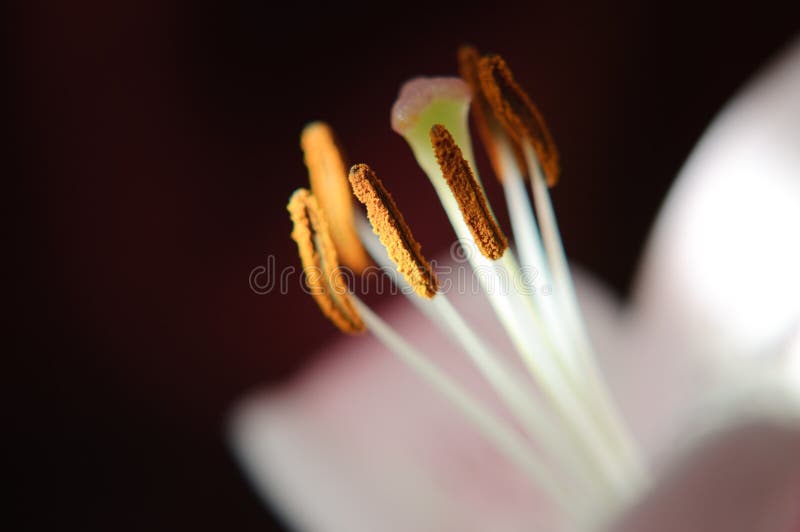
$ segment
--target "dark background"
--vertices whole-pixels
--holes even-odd
[[[545,114],[562,153],[564,174],[554,196],[569,253],[626,294],[645,237],[668,186],[707,122],[743,81],[798,31],[797,14],[772,2],[674,5],[664,9],[630,2],[591,6],[545,2],[503,7],[388,4],[387,13],[345,7],[269,6],[264,2],[75,1],[67,2],[19,2],[7,12],[8,120],[14,132],[6,173],[9,251],[5,254],[12,331],[3,409],[4,441],[13,444],[5,477],[13,493],[11,518],[22,518],[25,529],[72,526],[80,530],[281,530],[247,487],[226,449],[223,434],[225,412],[245,391],[287,378],[336,332],[297,287],[290,296],[256,295],[248,287],[248,273],[274,253],[278,268],[297,264],[284,203],[293,189],[306,183],[297,136],[306,121],[323,118],[335,126],[352,162],[370,162],[384,177],[430,255],[449,244],[450,235],[430,189],[403,142],[389,128],[388,111],[401,81],[416,74],[455,73],[454,49],[464,41],[504,54]],[[487,169],[485,173],[492,197],[500,197]]]

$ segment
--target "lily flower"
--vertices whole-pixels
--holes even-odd
[[[640,531],[701,530],[792,532],[800,528],[800,45],[796,44],[729,103],[710,126],[674,183],[646,248],[632,299],[624,304],[588,272],[567,266],[548,189],[559,179],[559,156],[543,118],[501,58],[460,50],[461,78],[418,78],[405,84],[392,111],[392,128],[404,137],[442,202],[458,241],[457,254],[444,262],[429,261],[376,170],[357,164],[347,174],[327,125],[308,125],[302,139],[312,187],[295,192],[289,206],[309,290],[323,311],[347,335],[329,347],[321,361],[286,386],[246,397],[231,413],[231,446],[255,488],[294,529],[314,532],[592,530]],[[470,111],[506,198],[513,239],[497,224],[477,172],[466,118]],[[358,298],[355,281],[339,265],[366,276],[373,261],[388,273],[404,295],[378,313]],[[366,208],[366,216],[351,207],[353,193]]]

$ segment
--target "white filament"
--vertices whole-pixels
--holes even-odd
[[[536,459],[535,455],[523,438],[485,407],[461,386],[445,374],[431,362],[427,356],[417,350],[358,298],[352,295],[353,304],[365,323],[367,329],[416,373],[427,382],[448,401],[470,422],[501,452],[524,472],[531,477],[535,484],[543,489],[565,510],[574,512],[576,501],[565,491],[542,463]]]
[[[430,300],[417,297],[402,276],[395,270],[386,250],[372,231],[370,225],[363,216],[356,216],[356,226],[360,239],[372,258],[384,270],[409,298],[412,303],[446,334],[461,347],[525,431],[542,446],[543,450],[557,461],[560,466],[568,471],[570,478],[591,483],[591,478],[586,479],[586,472],[572,456],[569,440],[565,440],[562,433],[553,422],[540,398],[530,393],[526,385],[474,331],[452,304],[445,293],[440,292]]]
[[[613,445],[623,454],[623,464],[629,469],[630,481],[629,492],[640,489],[646,480],[646,475],[642,459],[635,444],[626,429],[600,374],[577,299],[549,193],[535,150],[527,141],[523,146],[525,157],[532,183],[534,201],[542,235],[543,241],[554,283],[554,292],[558,292],[563,319],[575,341],[580,362],[585,377],[586,391],[591,396],[592,402],[601,419],[600,428],[611,436]]]

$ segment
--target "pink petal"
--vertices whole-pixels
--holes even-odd
[[[797,423],[786,425],[775,420],[764,419],[741,424],[706,439],[697,449],[676,461],[657,487],[613,529],[618,532],[699,532],[714,531],[737,532],[797,532],[800,528],[800,428]]]
[[[231,444],[256,488],[297,529],[323,532],[428,531],[528,531],[538,525],[549,531],[560,528],[537,489],[462,420],[461,416],[373,339],[369,337],[344,339],[331,347],[323,360],[285,388],[251,396],[236,408],[231,423]],[[382,313],[389,322],[479,394],[494,404],[490,392],[456,349],[403,300]],[[619,311],[605,292],[579,276],[577,282],[592,333],[602,349],[611,350]],[[452,295],[454,302],[477,328],[498,347],[507,351],[498,326],[482,296]]]

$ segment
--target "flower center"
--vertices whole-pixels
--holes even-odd
[[[638,494],[647,483],[647,474],[638,451],[602,380],[575,294],[548,189],[558,181],[558,153],[542,117],[502,59],[496,56],[480,58],[474,49],[465,47],[458,53],[462,78],[418,78],[405,84],[392,110],[392,127],[405,138],[436,191],[462,247],[517,355],[538,387],[537,391],[470,327],[443,291],[391,195],[372,169],[362,164],[351,168],[349,183],[331,135],[319,135],[320,123],[307,127],[302,139],[313,190],[294,193],[305,198],[302,208],[289,206],[296,226],[293,235],[298,243],[307,277],[313,267],[328,273],[337,268],[340,255],[344,264],[362,270],[365,256],[395,272],[392,279],[408,293],[418,308],[458,344],[513,416],[515,425],[507,423],[396,331],[354,295],[338,289],[340,281],[315,281],[315,297],[323,310],[345,332],[357,332],[353,324],[360,323],[452,403],[476,428],[560,507],[578,529],[601,525]],[[486,198],[475,163],[468,127],[470,109],[505,195],[516,247],[511,250]],[[366,206],[368,219],[350,209],[352,193]],[[553,288],[550,296],[537,295],[531,271],[540,282]],[[496,290],[509,279],[522,280],[510,290]],[[309,230],[303,218],[323,218]],[[320,197],[318,211],[307,208],[316,195]],[[529,176],[534,202],[530,201],[524,177]]]

